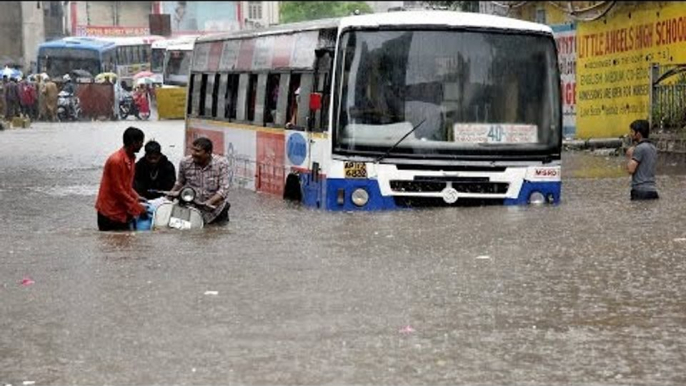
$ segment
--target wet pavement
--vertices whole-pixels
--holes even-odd
[[[93,206],[104,160],[119,146],[126,125],[136,125],[163,144],[163,150],[176,165],[183,152],[183,122],[131,122],[34,124],[32,129],[0,131],[0,212],[3,224],[0,237],[0,384],[73,385],[343,384],[614,385],[686,385],[686,233],[683,198],[686,187],[684,160],[667,160],[661,165],[658,183],[662,200],[636,203],[628,201],[629,179],[622,169],[624,158],[565,153],[562,204],[556,207],[491,207],[367,213],[326,213],[303,208],[270,196],[233,190],[230,225],[191,233],[165,232],[129,234],[98,234]]]

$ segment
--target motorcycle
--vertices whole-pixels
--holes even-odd
[[[149,104],[145,95],[134,95],[131,93],[125,92],[120,99],[119,108],[121,119],[127,119],[129,115],[133,115],[139,120],[148,120],[150,116]]]
[[[61,122],[69,120],[79,120],[81,113],[80,101],[78,97],[73,94],[66,91],[62,91],[58,94],[57,109],[57,116],[59,121]]]
[[[144,219],[138,218],[134,220],[134,229],[140,231],[166,229],[174,229],[185,230],[202,229],[205,225],[201,210],[197,208],[215,209],[215,207],[203,204],[196,200],[196,193],[194,189],[190,187],[186,187],[177,193],[166,191],[150,190],[150,192],[163,194],[175,199],[171,201],[164,197],[149,201],[144,204],[147,210],[147,218]]]

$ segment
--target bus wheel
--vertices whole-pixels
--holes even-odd
[[[287,176],[284,189],[283,198],[286,200],[290,200],[300,202],[302,199],[302,193],[300,184],[300,180],[297,174],[291,173]]]

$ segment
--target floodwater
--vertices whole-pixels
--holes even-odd
[[[73,385],[345,384],[596,385],[686,385],[686,232],[683,201],[686,184],[684,160],[663,160],[657,185],[663,198],[656,202],[629,202],[629,178],[622,169],[624,158],[565,153],[562,204],[555,207],[490,207],[366,213],[329,213],[302,208],[274,197],[243,191],[232,191],[231,224],[189,233],[172,232],[108,234],[97,233],[93,206],[104,161],[120,144],[122,131],[134,124],[162,143],[163,150],[176,165],[183,154],[183,122],[131,122],[35,124],[32,129],[0,131],[0,217],[0,384]]]

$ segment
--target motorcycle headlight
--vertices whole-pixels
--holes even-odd
[[[193,188],[188,187],[182,189],[179,196],[180,200],[185,203],[191,203],[195,200],[196,194],[196,193]]]

